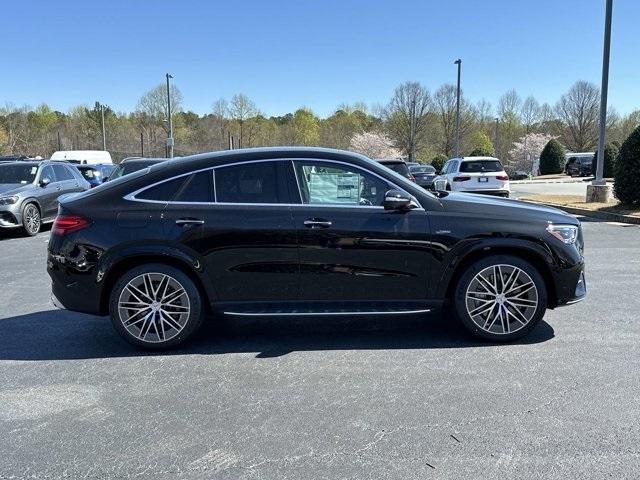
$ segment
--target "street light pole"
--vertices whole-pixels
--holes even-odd
[[[461,89],[460,85],[461,79],[461,59],[457,59],[453,64],[457,64],[457,82],[456,105],[456,113],[455,136],[455,157],[459,157],[460,153],[460,95]]]
[[[167,105],[168,127],[167,150],[167,154],[168,158],[173,158],[173,147],[174,143],[172,125],[172,114],[171,110],[170,89],[170,79],[174,77],[168,73],[166,75]]]
[[[610,189],[603,178],[604,165],[605,161],[604,155],[606,130],[606,118],[608,87],[610,49],[611,35],[612,11],[613,0],[606,0],[605,24],[603,54],[600,106],[599,132],[598,145],[596,176],[592,184],[587,189],[587,201],[596,202],[607,202],[610,193]]]
[[[101,114],[102,128],[103,146],[103,150],[106,151],[106,141],[105,124],[104,111],[104,107],[101,103]]]

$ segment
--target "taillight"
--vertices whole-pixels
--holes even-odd
[[[497,178],[495,179],[503,181],[508,181],[509,179],[508,175],[499,175],[495,177]]]
[[[471,177],[467,176],[457,176],[453,178],[454,183],[455,182],[462,182],[467,181],[471,179]]]
[[[413,174],[409,174],[408,179],[414,182],[416,181],[416,180],[415,176]]]
[[[52,235],[63,236],[72,232],[80,230],[90,225],[90,222],[86,219],[80,216],[74,215],[65,215],[63,214],[56,217],[51,230]]]

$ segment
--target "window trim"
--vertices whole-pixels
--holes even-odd
[[[338,160],[319,158],[274,158],[272,159],[257,159],[223,164],[195,170],[164,179],[136,190],[124,196],[124,200],[146,203],[151,203],[169,205],[200,205],[245,206],[260,206],[271,207],[275,206],[286,207],[329,208],[385,209],[383,206],[374,206],[339,204],[304,204],[294,161],[305,162],[313,161],[340,164],[359,169],[384,181],[394,188],[410,195],[418,207],[412,210],[425,211],[416,197],[386,178],[361,166]],[[289,162],[294,172],[300,203],[257,203],[235,202],[217,202],[217,190],[215,186],[215,169],[230,167],[239,165],[264,162]],[[135,196],[160,184],[208,170],[212,171],[214,194],[214,202],[193,202],[139,199]]]

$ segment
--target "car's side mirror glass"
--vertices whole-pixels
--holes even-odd
[[[390,190],[385,193],[384,203],[383,205],[385,210],[407,210],[411,207],[412,199],[408,194],[398,190]]]
[[[40,180],[40,186],[44,188],[45,187],[51,183],[51,181],[49,177],[45,177]]]

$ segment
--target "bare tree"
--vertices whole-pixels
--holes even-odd
[[[564,143],[572,150],[578,152],[592,149],[596,145],[599,107],[599,91],[597,87],[591,83],[584,81],[578,81],[573,85],[569,91],[561,97],[556,106],[556,111],[560,119],[564,122],[566,129],[564,137]]]
[[[430,104],[430,95],[426,88],[416,82],[407,82],[396,88],[392,99],[386,109],[385,116],[388,129],[397,146],[407,154],[410,161],[414,161],[416,157],[416,152],[420,143],[424,138],[427,128],[427,115]]]
[[[165,84],[160,84],[143,95],[138,102],[137,110],[152,118],[168,132],[168,108],[166,88]],[[170,91],[171,107],[172,113],[174,113],[182,111],[182,95],[180,91],[176,86],[172,86]]]
[[[222,98],[214,102],[212,106],[212,113],[211,117],[212,121],[212,127],[214,138],[214,143],[220,151],[228,147],[226,138],[228,127],[229,109],[227,101]]]
[[[239,145],[243,148],[245,141],[245,131],[244,133],[245,122],[250,118],[255,116],[259,113],[255,103],[243,94],[235,94],[232,98],[229,110],[231,118],[237,122],[239,129]]]
[[[523,102],[515,90],[511,89],[501,96],[498,103],[498,115],[503,122],[519,121],[519,113]]]

